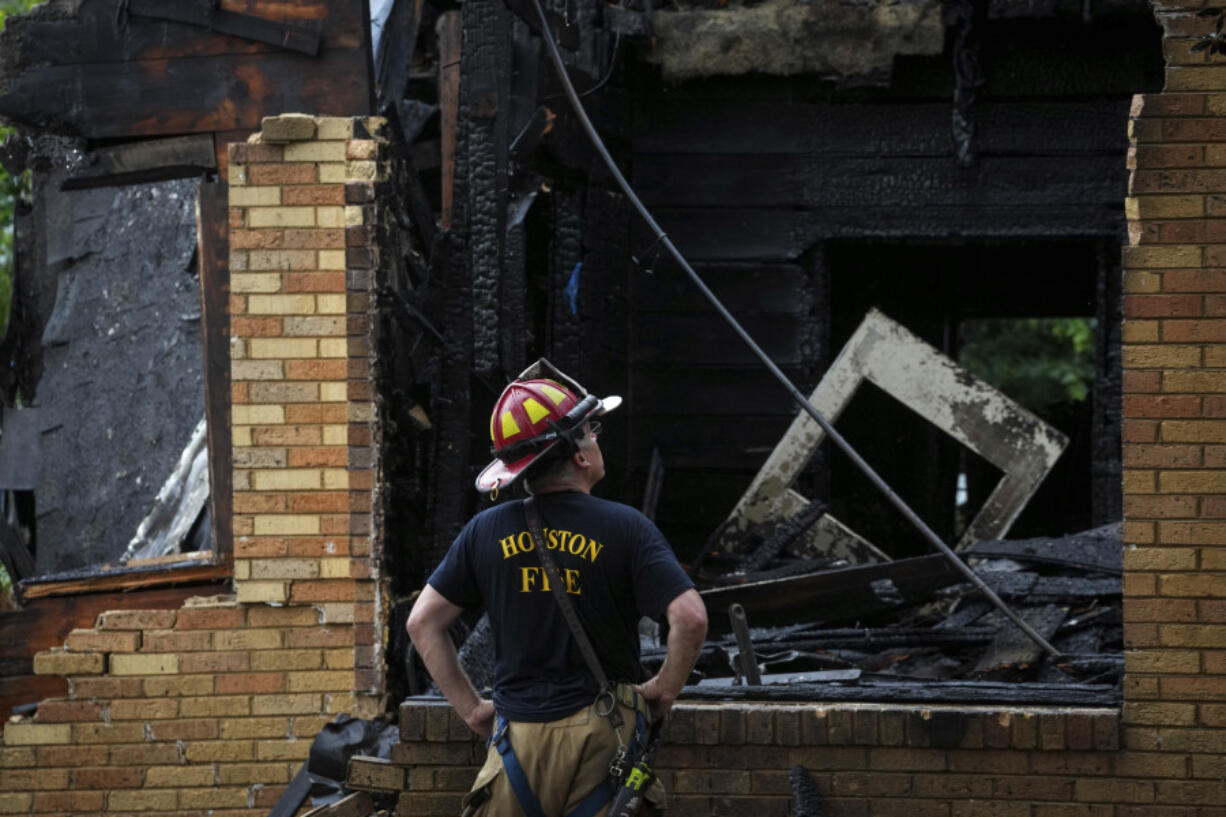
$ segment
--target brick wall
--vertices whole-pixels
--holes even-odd
[[[1088,803],[1136,802],[1142,778],[1160,767],[1151,756],[1119,753],[1119,715],[1113,711],[1064,709],[1039,712],[983,707],[787,704],[763,705],[688,705],[675,708],[657,764],[671,794],[669,814],[678,817],[788,817],[793,814],[789,770],[798,764],[810,772],[823,800],[823,817],[1112,817],[1140,817],[1163,812]],[[485,756],[485,748],[444,704],[412,703],[401,706],[401,744],[393,748],[393,761],[409,767],[409,791],[400,797],[397,817],[453,814]]]
[[[7,724],[0,750],[0,813],[245,814],[268,811],[302,762],[317,731],[340,712],[369,717],[383,709],[383,670],[378,650],[385,618],[375,548],[379,521],[376,485],[378,426],[370,381],[373,347],[370,314],[376,255],[369,239],[379,147],[375,121],[285,116],[266,120],[260,137],[229,149],[234,493],[234,595],[192,599],[178,610],[114,611],[100,615],[93,629],[72,631],[64,647],[37,655],[35,672],[69,678],[69,696],[42,701],[34,717]]]

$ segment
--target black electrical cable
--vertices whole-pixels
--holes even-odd
[[[657,243],[663,245],[710,303],[789,393],[793,399],[911,523],[935,547],[999,610],[1015,624],[1036,644],[1051,656],[1056,657],[1062,654],[1004,602],[907,504],[834,428],[767,355],[707,286],[665,233],[631,187],[611,156],[587,114],[569,78],[540,0],[533,0],[540,24],[541,34],[567,96],[586,134],[622,190],[637,211],[657,237]]]

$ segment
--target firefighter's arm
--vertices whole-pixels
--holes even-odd
[[[482,737],[490,737],[495,713],[492,702],[481,697],[462,668],[454,645],[448,633],[448,628],[462,612],[462,608],[450,602],[430,585],[426,585],[414,605],[406,623],[408,634],[431,676],[448,701],[471,729]]]
[[[666,608],[666,616],[669,626],[666,657],[658,673],[639,687],[639,691],[649,703],[653,717],[658,720],[667,716],[684,685],[701,651],[707,631],[707,617],[705,605],[697,591],[691,588],[675,598]]]

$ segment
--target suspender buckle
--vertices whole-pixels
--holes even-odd
[[[627,772],[628,758],[628,750],[624,745],[619,747],[610,760],[608,769],[610,778],[619,785],[624,781]]]

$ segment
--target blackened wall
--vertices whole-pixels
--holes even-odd
[[[963,317],[1080,315],[1099,318],[1101,331],[1118,337],[1118,248],[1124,239],[1126,124],[1131,94],[1161,86],[1160,32],[1147,16],[1093,21],[1011,20],[986,22],[976,37],[985,78],[969,111],[977,125],[972,166],[958,166],[952,134],[953,56],[898,59],[889,89],[848,90],[802,77],[717,77],[669,86],[645,68],[634,84],[633,181],[670,236],[772,357],[805,390],[813,388],[825,365],[868,308],[877,305],[946,352],[956,353],[956,325]],[[788,398],[671,264],[654,262],[650,234],[640,228],[633,241],[643,263],[631,281],[631,460],[635,476],[645,476],[652,449],[659,446],[667,469],[657,521],[684,554],[693,554],[734,503],[795,412]],[[923,428],[902,440],[889,422],[852,422],[851,437],[875,465],[886,464],[931,525],[948,535],[956,453],[933,451],[954,444]],[[1035,523],[1057,529],[1118,520],[1118,422],[1091,422],[1091,413],[1118,415],[1118,364],[1103,354],[1096,393],[1073,424],[1092,437],[1072,460],[1083,497],[1077,519],[1055,515]],[[839,498],[838,470],[818,461],[804,488]],[[928,479],[914,479],[916,463],[938,465]]]

